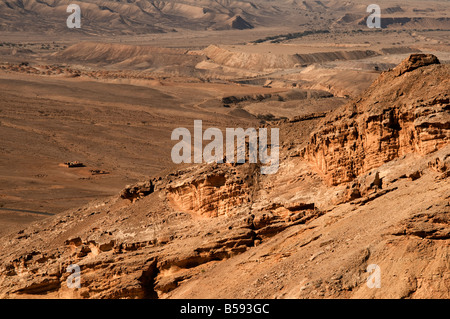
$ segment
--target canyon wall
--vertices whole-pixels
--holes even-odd
[[[301,152],[302,156],[309,161],[323,174],[330,185],[336,185],[353,180],[357,176],[403,155],[414,152],[425,155],[435,151],[447,144],[450,137],[450,95],[448,90],[450,82],[445,71],[448,66],[440,65],[438,59],[432,55],[414,54],[394,69],[382,74],[362,96],[346,106],[345,110],[339,109],[326,117],[322,126],[312,134],[309,144]],[[432,86],[433,90],[427,88]]]

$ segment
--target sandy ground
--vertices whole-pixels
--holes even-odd
[[[126,185],[175,167],[170,160],[170,151],[175,142],[170,141],[171,131],[178,127],[192,128],[194,119],[203,119],[205,127],[254,127],[259,121],[249,116],[235,116],[219,102],[221,97],[230,94],[281,91],[267,88],[247,88],[235,85],[206,84],[201,87],[187,83],[167,83],[163,86],[149,87],[96,82],[80,79],[67,79],[9,74],[0,74],[0,93],[2,104],[0,112],[0,133],[2,137],[0,147],[3,155],[0,159],[0,207],[1,231],[45,216],[38,213],[55,214],[69,208],[77,207],[89,201],[118,193]],[[68,168],[60,164],[69,161],[82,161],[86,167],[78,168]],[[31,210],[37,213],[5,210],[7,209]],[[109,174],[93,174],[91,170],[105,171]]]
[[[387,17],[396,18],[406,16],[427,18],[402,26],[394,25],[382,30],[370,30],[358,24],[354,17],[345,17],[346,13],[365,15],[366,2],[346,7],[335,1],[324,3],[305,1],[293,10],[290,4],[266,7],[266,1],[257,1],[259,6],[253,19],[246,17],[255,25],[255,29],[233,30],[204,26],[208,23],[220,25],[224,7],[216,8],[217,14],[211,16],[212,22],[195,20],[200,11],[193,2],[189,7],[166,7],[167,13],[186,16],[203,27],[178,24],[175,32],[158,33],[138,32],[132,35],[119,32],[105,32],[100,25],[109,22],[108,17],[98,18],[100,36],[94,32],[41,32],[14,21],[17,31],[0,28],[0,68],[0,89],[0,233],[93,200],[116,194],[128,184],[174,168],[170,159],[170,132],[177,127],[192,127],[194,119],[202,119],[208,127],[256,127],[262,120],[286,118],[335,108],[364,90],[383,71],[397,64],[412,52],[435,53],[444,64],[449,62],[450,35],[439,23],[446,20],[447,12],[429,8],[446,7],[447,3],[412,1],[408,3],[382,1],[383,12]],[[182,49],[183,54],[175,55],[170,59],[162,54],[128,57],[126,48],[119,52],[112,52],[112,62],[99,68],[99,61],[89,61],[90,50],[85,50],[83,59],[65,55],[63,60],[56,56],[71,46],[85,41],[134,46],[147,46]],[[330,92],[334,97],[299,99],[282,96],[298,89]],[[61,73],[33,75],[27,70],[16,72],[10,68],[23,62],[46,72],[37,65],[52,66]],[[229,105],[223,103],[222,98],[232,96],[243,97],[272,94],[272,98],[252,99]],[[285,40],[283,34],[330,28],[330,33],[309,35]],[[377,55],[334,60],[335,53],[373,51]],[[292,62],[292,56],[313,57],[315,62],[305,64]],[[60,164],[69,161],[82,161],[86,167],[69,169]],[[105,68],[123,72],[120,77],[101,73]],[[268,37],[278,37],[280,43],[254,42]],[[216,55],[209,55],[205,49],[212,45],[217,45]],[[79,70],[83,74],[64,73],[64,67]],[[263,68],[268,59],[280,68]],[[231,13],[241,12],[238,4],[232,4]],[[48,8],[39,6],[38,14],[44,14]],[[102,171],[108,174],[97,174],[91,171]],[[275,17],[285,14],[282,20]]]

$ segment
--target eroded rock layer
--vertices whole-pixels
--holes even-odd
[[[356,177],[395,158],[411,153],[428,154],[438,150],[448,143],[450,136],[450,103],[448,67],[441,65],[435,56],[420,54],[415,54],[391,71],[383,73],[361,97],[346,106],[345,111],[339,109],[328,116],[322,125],[312,136],[309,144],[302,153],[305,158],[313,163],[324,174],[331,185],[336,185],[350,181]]]

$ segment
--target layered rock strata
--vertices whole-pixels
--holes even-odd
[[[393,159],[409,153],[429,154],[441,148],[448,143],[450,136],[450,95],[448,90],[450,83],[448,76],[448,66],[440,65],[438,59],[433,55],[415,54],[391,71],[383,73],[361,97],[346,106],[345,110],[340,109],[328,115],[321,126],[311,137],[309,145],[302,150],[302,156],[309,161],[322,172],[330,185],[336,185],[353,180],[357,176]]]

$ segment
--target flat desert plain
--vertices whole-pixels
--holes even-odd
[[[0,274],[0,297],[140,298],[203,297],[373,297],[443,297],[448,286],[448,276],[440,277],[446,286],[428,285],[425,276],[434,276],[434,270],[414,267],[406,289],[399,285],[382,295],[362,291],[361,269],[370,257],[382,255],[380,247],[368,253],[360,250],[382,240],[380,234],[393,225],[403,225],[399,232],[388,230],[390,236],[410,235],[414,238],[395,247],[396,254],[419,237],[437,243],[422,249],[426,257],[446,254],[441,244],[447,242],[448,218],[448,155],[448,83],[444,77],[450,61],[450,3],[446,1],[378,1],[381,11],[380,28],[367,26],[369,1],[208,1],[122,1],[90,0],[81,2],[81,28],[67,28],[67,0],[0,1],[0,238],[4,238],[0,258],[8,274],[27,253],[28,244],[20,240],[35,240],[44,246],[35,249],[46,256],[58,254],[42,247],[82,249],[72,258],[97,258],[91,244],[103,246],[105,238],[92,236],[100,229],[114,245],[114,253],[125,247],[173,247],[174,253],[161,253],[150,266],[145,263],[145,277],[131,266],[123,289],[107,287],[68,292],[60,287],[65,277],[38,279],[30,269],[30,284],[15,289],[15,277],[3,287]],[[273,127],[280,128],[280,173],[276,176],[261,176],[246,167],[175,164],[170,154],[176,142],[170,136],[177,127],[194,131],[194,120],[202,120],[203,128],[245,128]],[[287,264],[301,261],[306,271],[318,261],[333,263],[328,258],[334,249],[349,257],[354,251],[359,257],[333,264],[354,267],[354,277],[333,276],[332,272],[309,272],[315,281],[300,281],[299,287],[288,284],[299,275]],[[401,207],[426,193],[431,203],[404,208],[403,214],[388,217],[377,215],[388,203]],[[151,220],[149,227],[168,222],[167,230],[154,229],[155,239],[137,231],[143,221]],[[238,293],[218,284],[214,278],[227,278],[235,284],[251,287]],[[356,211],[378,228],[362,242],[364,229]],[[332,240],[339,233],[352,234],[349,250],[339,250],[347,244]],[[282,284],[261,281],[268,272],[279,274]],[[250,276],[248,262],[259,264],[266,256],[269,261]],[[230,230],[227,239],[208,239],[224,229]],[[438,215],[413,215],[426,206]],[[115,277],[111,274],[95,273],[96,279]],[[251,221],[243,226],[242,215],[251,215]],[[81,222],[76,226],[67,226],[71,217]],[[427,169],[443,175],[434,180]],[[206,241],[220,251],[204,249]],[[68,162],[81,162],[81,167],[68,167]],[[235,229],[247,229],[249,234],[235,234]],[[182,258],[191,249],[199,254]],[[203,292],[195,288],[196,283],[205,288]],[[98,213],[92,223],[85,220]],[[439,273],[449,274],[438,265]],[[302,251],[296,249],[313,243]]]

